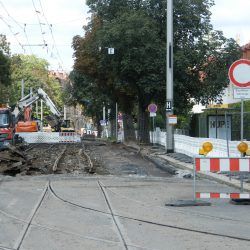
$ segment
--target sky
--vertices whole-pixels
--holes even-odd
[[[74,62],[73,59],[72,38],[76,35],[84,36],[82,27],[87,24],[89,16],[87,7],[84,0],[0,0],[0,33],[6,35],[7,39],[10,43],[11,53],[34,54],[39,57],[47,60],[51,64],[49,69],[68,72],[73,69],[72,68]],[[240,46],[250,42],[250,20],[249,16],[250,6],[250,0],[215,0],[215,6],[211,8],[212,15],[211,20],[215,30],[221,30],[227,38],[231,38],[238,39]]]

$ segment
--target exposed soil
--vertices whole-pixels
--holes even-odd
[[[133,149],[122,144],[111,143],[98,141],[83,141],[82,143],[74,144],[31,144],[27,146],[22,146],[15,149],[2,151],[0,153],[0,174],[16,176],[17,175],[36,175],[59,174],[90,175],[90,174],[111,175],[127,175],[150,176],[169,176],[169,174],[155,167],[155,165],[147,159],[143,157],[139,150]]]
[[[105,174],[120,175],[128,175],[151,176],[169,176],[170,174],[165,171],[159,169],[151,162],[143,156],[146,152],[142,153],[137,149],[134,149],[123,144],[109,143],[104,143],[106,144],[95,142],[90,142],[86,141],[85,144],[86,150],[92,159],[96,162],[105,170]]]

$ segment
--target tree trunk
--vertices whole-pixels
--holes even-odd
[[[149,130],[149,113],[144,110],[146,110],[146,106],[139,102],[138,122],[139,127],[138,128],[138,142],[141,143],[150,143]]]
[[[124,134],[124,140],[127,141],[136,141],[134,125],[132,116],[131,115],[123,114],[123,118]]]

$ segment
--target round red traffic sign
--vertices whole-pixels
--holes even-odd
[[[246,59],[241,59],[236,61],[230,66],[230,68],[228,74],[230,79],[232,83],[238,87],[242,88],[250,86],[250,61]]]
[[[148,111],[152,113],[156,113],[157,111],[157,105],[153,104],[149,104],[151,105],[148,105]]]

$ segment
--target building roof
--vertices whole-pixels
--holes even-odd
[[[242,46],[242,50],[245,51],[246,50],[250,50],[250,42]]]

